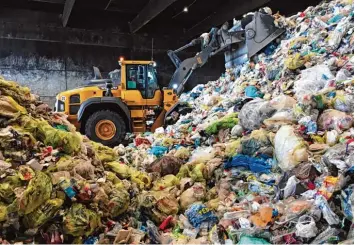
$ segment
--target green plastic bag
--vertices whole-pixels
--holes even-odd
[[[251,244],[271,244],[265,240],[266,239],[254,237],[246,235],[242,235],[240,238],[239,242],[237,243],[241,245],[242,244],[248,245]]]
[[[238,114],[236,113],[232,113],[228,115],[227,115],[220,119],[212,123],[205,129],[206,133],[211,134],[209,135],[218,133],[220,129],[222,129],[233,128],[237,123],[238,125]]]
[[[64,201],[61,199],[56,198],[54,199],[50,199],[48,200],[38,208],[32,212],[24,216],[23,221],[24,225],[28,228],[33,228],[38,227],[44,224],[53,217],[58,210],[59,210],[62,205]]]
[[[100,226],[100,218],[97,213],[87,208],[83,205],[79,203],[74,203],[69,210],[68,214],[64,218],[63,230],[65,234],[69,234],[75,236],[88,236],[93,233],[96,228]]]
[[[49,199],[52,191],[52,185],[50,177],[46,174],[42,172],[37,171],[35,177],[31,179],[26,189],[18,199],[18,208],[21,213],[28,214],[32,212]]]
[[[2,201],[8,204],[12,203],[15,199],[15,196],[14,189],[23,185],[19,175],[15,174],[17,175],[12,176],[8,176],[4,179],[0,181],[0,201]]]

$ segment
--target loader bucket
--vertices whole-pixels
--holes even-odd
[[[256,12],[253,19],[245,28],[246,43],[248,50],[248,58],[250,58],[274,40],[279,36],[286,30],[278,28],[274,25],[274,19],[272,16],[258,12]]]
[[[226,69],[231,68],[235,66],[243,64],[248,61],[248,49],[245,41],[244,41],[237,44],[234,44],[232,48],[224,52],[225,58],[225,67]]]

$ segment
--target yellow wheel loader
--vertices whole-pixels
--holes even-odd
[[[165,124],[170,115],[188,111],[184,105],[178,102],[178,96],[183,92],[185,84],[194,70],[204,65],[210,57],[222,51],[230,51],[237,48],[238,58],[245,56],[249,58],[285,31],[275,27],[272,16],[257,13],[249,24],[242,30],[230,32],[226,23],[221,29],[211,28],[207,40],[205,35],[174,51],[168,51],[169,56],[176,68],[168,87],[162,89],[158,84],[154,61],[136,61],[119,59],[120,69],[109,73],[110,79],[103,79],[98,68],[94,67],[95,78],[81,87],[59,93],[56,98],[55,111],[67,113],[69,121],[75,125],[80,132],[87,135],[90,139],[108,146],[115,146],[122,142],[127,132],[135,133],[139,132],[152,131]],[[181,51],[196,44],[201,44],[201,51],[194,56],[181,62],[176,54]],[[240,50],[245,50],[245,53],[240,56]]]

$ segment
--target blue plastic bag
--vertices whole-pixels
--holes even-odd
[[[162,156],[162,155],[168,151],[168,148],[163,146],[154,146],[150,149],[149,153],[154,155],[158,157]]]
[[[224,168],[227,169],[234,168],[238,168],[238,167],[247,169],[255,173],[270,173],[271,167],[267,160],[253,157],[245,156],[247,155],[238,154],[224,164]]]
[[[212,226],[219,221],[216,215],[209,209],[204,205],[202,204],[193,204],[185,211],[185,215],[186,215],[190,223],[192,224],[194,228],[199,228],[203,222],[207,222]]]
[[[262,98],[264,95],[254,86],[248,86],[244,89],[246,90],[244,91],[246,96],[249,97],[254,98],[258,97]]]

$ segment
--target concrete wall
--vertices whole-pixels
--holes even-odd
[[[40,98],[51,106],[54,105],[55,97],[59,92],[77,87],[81,85],[87,80],[93,77],[93,73],[92,68],[94,65],[99,67],[105,77],[108,72],[120,67],[117,62],[119,56],[123,55],[128,58],[135,59],[150,59],[152,52],[134,50],[123,48],[117,48],[94,46],[94,47],[69,44],[42,42],[27,40],[20,40],[0,39],[0,74],[7,79],[16,81],[31,88],[32,92],[40,95]],[[185,88],[190,89],[200,83],[204,83],[210,80],[215,80],[223,71],[223,56],[217,56],[212,59],[202,68],[196,71],[190,79],[189,83]],[[157,69],[159,82],[162,86],[167,86],[174,71],[174,67],[166,54],[162,52],[154,54],[154,59],[158,65]]]
[[[53,106],[56,94],[62,91],[82,85],[84,81],[93,77],[92,66],[98,66],[105,77],[109,71],[119,68],[117,61],[120,56],[131,59],[151,60],[151,37],[119,33],[112,30],[89,30],[70,28],[63,28],[57,16],[37,11],[4,9],[0,9],[0,74],[7,79],[16,81],[29,87],[32,91],[40,96],[42,100]],[[158,65],[157,69],[159,82],[163,87],[167,85],[175,69],[166,53],[167,49],[174,49],[185,44],[172,37],[154,37],[154,59]],[[186,88],[191,89],[197,84],[218,78],[224,70],[224,59],[223,55],[212,58],[203,68],[196,71]],[[195,53],[184,53],[183,57],[194,56]]]

